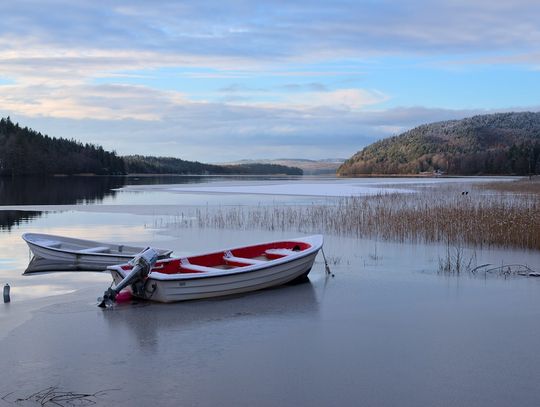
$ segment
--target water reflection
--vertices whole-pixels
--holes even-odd
[[[125,185],[125,177],[72,176],[68,177],[0,177],[0,205],[60,205],[69,204],[92,203],[100,202],[107,196],[116,194],[115,189]]]
[[[4,210],[5,211],[0,210],[0,230],[11,230],[12,226],[17,226],[34,218],[40,215],[42,213],[39,211],[26,211]]]
[[[247,176],[237,175],[239,176],[207,176],[203,175],[199,176],[179,175],[132,175],[125,177],[125,185],[156,185],[179,184],[209,183],[219,181],[247,181],[245,180],[254,181],[289,180],[301,179],[301,176],[271,176],[267,175]]]
[[[51,260],[33,256],[27,268],[22,274],[27,275],[34,273],[55,272],[82,271],[94,272],[97,270],[87,270],[83,269],[77,264],[67,261],[61,262],[63,261]]]
[[[142,175],[140,176],[79,176],[57,177],[0,177],[0,229],[9,229],[13,226],[40,216],[42,212],[36,211],[2,211],[1,206],[30,205],[78,205],[102,203],[116,203],[119,195],[119,189],[127,185],[149,185],[206,183],[216,181],[252,180],[263,181],[279,179],[284,179],[276,176],[192,176],[170,175]],[[285,177],[290,180],[296,177]],[[129,197],[132,200],[128,203],[133,203],[133,197]]]
[[[118,189],[126,185],[149,185],[206,183],[216,181],[253,180],[260,181],[282,179],[277,177],[261,176],[248,177],[236,176],[219,177],[215,176],[147,175],[149,176],[80,176],[58,177],[0,177],[0,206],[5,205],[62,205],[100,203],[107,197],[115,197]],[[293,176],[286,179],[294,179]]]
[[[0,205],[47,205],[80,204],[100,202],[107,196],[114,196],[116,193],[115,189],[125,185],[124,177],[92,177],[74,176],[72,177],[0,177]],[[28,211],[0,210],[0,230],[5,229],[9,230],[14,226],[40,216],[42,212],[38,211]]]
[[[119,304],[102,312],[103,317],[107,322],[114,336],[118,334],[117,330],[127,327],[130,332],[129,337],[136,338],[136,346],[142,349],[155,351],[160,338],[171,332],[184,332],[201,327],[236,321],[246,322],[253,318],[257,319],[263,317],[288,318],[301,315],[316,315],[318,311],[318,302],[314,287],[308,278],[299,283],[286,285],[257,292],[205,300],[198,300],[167,304],[138,301],[128,304]]]

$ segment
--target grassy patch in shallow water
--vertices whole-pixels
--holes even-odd
[[[520,194],[504,192],[490,184],[480,188],[476,187],[464,192],[463,186],[443,185],[425,188],[411,194],[391,193],[357,197],[337,198],[325,204],[301,205],[239,206],[197,209],[188,217],[188,222],[175,217],[167,222],[160,221],[160,226],[261,230],[272,230],[330,234],[404,242],[442,242],[452,245],[466,245],[474,247],[496,246],[509,248],[540,249],[540,193]],[[512,181],[498,184],[513,184]],[[522,191],[524,186],[518,186]]]

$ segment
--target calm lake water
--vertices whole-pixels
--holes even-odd
[[[98,405],[277,406],[362,406],[540,406],[540,357],[535,350],[540,334],[540,280],[533,278],[437,274],[439,261],[446,248],[440,245],[414,245],[326,235],[324,250],[336,278],[326,277],[320,255],[307,282],[235,297],[173,304],[132,303],[106,311],[96,308],[96,299],[111,283],[106,273],[62,272],[22,276],[30,257],[20,234],[32,231],[171,248],[181,255],[299,234],[294,231],[232,230],[199,229],[194,227],[162,227],[161,220],[190,207],[217,207],[229,205],[290,205],[333,202],[341,196],[396,190],[406,193],[442,182],[457,182],[465,188],[479,179],[364,179],[176,177],[146,178],[62,178],[17,185],[11,181],[0,180],[0,282],[12,284],[12,302],[0,308],[0,405],[14,405],[16,398],[25,398],[50,386],[66,392],[97,394],[89,399]],[[508,264],[519,263],[539,268],[540,253],[527,251],[465,249],[464,256],[476,256],[478,263]]]

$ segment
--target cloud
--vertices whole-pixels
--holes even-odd
[[[3,14],[0,37],[20,38],[64,49],[127,50],[141,52],[156,52],[161,55],[182,55],[192,58],[212,57],[216,63],[235,58],[248,60],[257,65],[263,61],[299,61],[395,54],[428,54],[507,51],[518,50],[533,52],[540,38],[540,27],[537,22],[540,6],[537,1],[490,2],[482,0],[429,1],[425,0],[389,1],[302,1],[292,2],[280,1],[249,3],[238,1],[220,3],[215,1],[181,2],[158,0],[152,2],[119,0],[113,3],[86,1],[73,2],[66,0],[48,1],[23,0],[10,4],[9,10]]]
[[[336,109],[346,109],[357,110],[362,109],[367,106],[374,105],[387,101],[389,97],[381,92],[375,90],[353,89],[338,89],[333,91],[319,92],[307,92],[292,96],[288,100],[291,105],[299,107],[324,106]]]
[[[266,92],[269,90],[262,88],[256,88],[241,84],[235,83],[234,83],[224,87],[218,89],[218,92],[227,93],[245,93],[262,92]]]
[[[534,71],[540,70],[540,52],[522,53],[516,53],[511,53],[500,55],[491,55],[472,58],[468,58],[464,60],[458,60],[454,62],[455,64],[466,65],[518,65],[525,66]]]
[[[280,88],[289,92],[326,92],[330,90],[325,84],[312,82],[311,83],[303,84],[291,83],[280,86]]]
[[[292,2],[259,2],[251,5],[241,1],[226,2],[204,1],[191,3],[160,0],[153,2],[119,0],[112,5],[102,2],[57,0],[53,1],[22,0],[12,4],[3,16],[0,28],[0,77],[20,83],[86,83],[96,77],[113,79],[119,72],[148,71],[165,67],[193,67],[210,69],[185,74],[194,78],[242,78],[269,75],[290,77],[359,75],[358,62],[373,60],[378,56],[444,56],[448,63],[475,64],[474,59],[488,58],[487,63],[506,64],[518,60],[521,64],[539,67],[537,45],[540,40],[540,28],[536,16],[540,15],[540,2],[521,0],[509,3],[479,0],[433,1],[410,0],[403,2],[378,1]],[[309,70],[308,64],[345,60],[355,61],[349,70]],[[285,84],[282,91],[302,91],[292,85]]]
[[[140,86],[109,85],[99,86],[78,85],[72,86],[29,85],[5,85],[0,87],[0,109],[21,115],[32,117],[36,116],[74,119],[117,120],[131,119],[144,120],[160,120],[166,112],[187,102],[181,93],[160,91]]]
[[[122,154],[136,153],[174,156],[205,161],[223,161],[249,157],[304,156],[308,158],[349,155],[370,142],[426,122],[464,117],[487,111],[438,109],[421,99],[416,106],[381,108],[390,98],[390,92],[366,81],[366,71],[379,69],[378,60],[386,58],[418,60],[419,55],[431,62],[441,56],[446,61],[466,66],[480,64],[520,64],[534,69],[540,66],[537,48],[540,37],[540,2],[521,0],[507,2],[481,0],[331,1],[199,1],[195,2],[124,0],[113,1],[23,0],[14,2],[3,12],[0,32],[0,111],[51,135],[99,143]],[[186,80],[180,87],[143,82],[153,75],[159,79],[163,69],[177,69]],[[197,97],[196,80],[211,82],[217,90]],[[383,66],[391,76],[391,67]]]
[[[221,103],[194,103],[181,101],[167,105],[160,113],[160,119],[150,120],[127,116],[121,120],[108,118],[104,114],[100,120],[93,118],[56,118],[40,116],[27,117],[17,113],[9,112],[14,120],[20,121],[21,125],[33,127],[51,136],[73,138],[86,142],[97,143],[120,154],[140,154],[170,156],[206,162],[219,162],[250,158],[302,157],[307,158],[348,157],[363,147],[383,137],[391,136],[426,122],[461,118],[493,111],[432,109],[423,107],[368,110],[335,109],[327,106],[312,107],[301,110],[287,107],[275,108],[233,105]],[[130,102],[128,98],[124,100],[127,111],[143,111],[143,105],[137,107],[150,93],[141,92],[141,98]]]

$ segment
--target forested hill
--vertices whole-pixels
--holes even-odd
[[[134,174],[186,174],[231,175],[235,174],[242,175],[302,175],[302,170],[298,168],[272,164],[259,164],[221,165],[214,165],[191,161],[170,157],[159,157],[134,155],[124,157],[126,165],[127,172]]]
[[[532,173],[540,174],[540,113],[521,112],[519,113],[502,113],[476,116],[464,119],[440,122],[422,125],[397,136],[381,140],[366,147],[354,155],[338,169],[338,175],[395,174],[414,174],[439,171],[451,175],[504,174],[526,175]]]
[[[302,175],[302,169],[282,165],[264,164],[226,165],[214,165],[168,157],[152,157],[136,155],[121,157],[114,152],[105,151],[102,147],[91,144],[83,144],[74,140],[50,137],[15,123],[8,117],[0,120],[0,175],[18,176],[25,175],[86,174],[111,175],[133,173],[158,174],[193,174],[230,175],[234,174],[255,175]]]
[[[35,175],[58,174],[81,174],[85,173],[100,174],[125,174],[124,160],[112,152],[105,151],[102,147],[89,144],[83,144],[72,140],[50,137],[14,123],[8,118],[0,120],[0,175]]]

